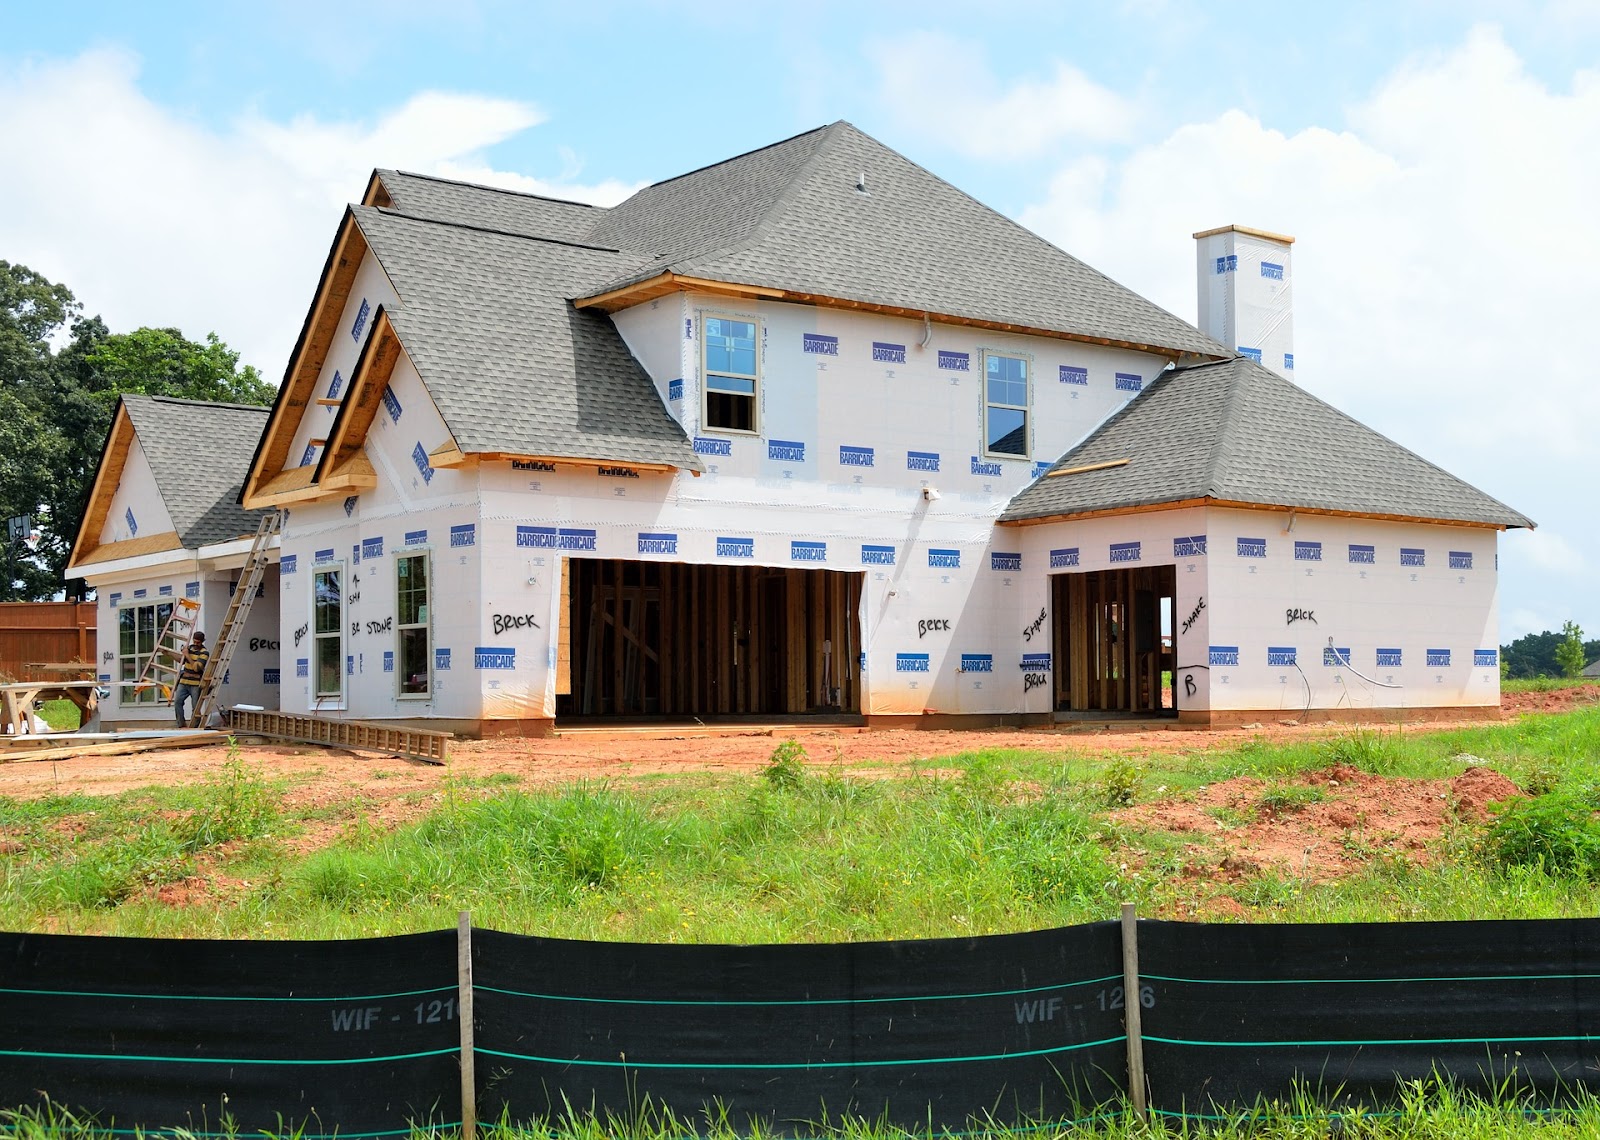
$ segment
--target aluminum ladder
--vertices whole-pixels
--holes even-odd
[[[139,675],[131,684],[135,693],[139,693],[153,685],[159,686],[162,702],[170,702],[181,670],[182,660],[198,620],[201,603],[188,597],[175,600],[171,613],[156,638],[154,646]]]
[[[262,517],[217,637],[214,649],[203,674],[190,726],[204,728],[217,704],[217,689],[227,674],[231,658],[241,637],[268,564],[271,541],[281,533],[283,513],[279,510],[272,510]]]

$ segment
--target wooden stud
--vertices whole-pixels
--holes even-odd
[[[460,1052],[460,1083],[462,1140],[476,1140],[476,1107],[474,997],[470,911],[462,910],[458,917],[458,1013]]]

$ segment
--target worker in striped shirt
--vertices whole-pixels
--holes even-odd
[[[197,629],[183,655],[177,685],[174,692],[174,706],[177,728],[189,728],[189,713],[187,707],[192,700],[198,706],[201,684],[209,659],[209,651],[205,644],[205,634]]]

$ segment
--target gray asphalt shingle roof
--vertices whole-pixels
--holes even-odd
[[[604,313],[575,309],[566,298],[592,281],[639,263],[636,255],[412,218],[388,209],[352,207],[361,231],[400,297],[400,306],[387,314],[460,449],[630,463],[656,463],[696,470],[703,468],[680,425],[668,414],[657,390]]]
[[[523,235],[575,242],[585,242],[587,233],[606,212],[603,208],[573,202],[380,168],[376,173],[392,199],[393,209],[411,216]]]
[[[1014,522],[1203,499],[1530,528],[1533,521],[1247,358],[1168,371],[1051,468],[1056,471],[1127,459],[1127,464],[1060,476],[1044,475],[1013,498],[1000,520]]]
[[[1222,359],[1232,353],[1199,330],[972,198],[843,121],[647,188],[605,213],[588,236],[598,244],[638,249],[657,258],[639,272],[606,283],[609,289],[667,270],[685,275],[1014,325]]]
[[[122,400],[183,547],[190,549],[255,533],[262,511],[245,511],[237,501],[258,440],[266,426],[270,408],[125,393]]]

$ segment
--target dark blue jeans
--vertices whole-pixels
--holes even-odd
[[[189,710],[186,706],[193,702],[197,704],[200,691],[199,685],[179,684],[174,691],[174,710],[178,728],[189,728]]]

